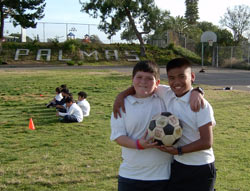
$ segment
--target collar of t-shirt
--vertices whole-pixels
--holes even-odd
[[[131,104],[141,104],[149,102],[154,98],[159,96],[156,94],[154,94],[150,96],[145,98],[137,98],[132,95],[128,96],[127,99]]]
[[[186,94],[180,97],[177,97],[174,93],[174,97],[177,99],[175,100],[179,100],[186,103],[189,103],[191,94],[191,92],[193,88],[191,88]]]

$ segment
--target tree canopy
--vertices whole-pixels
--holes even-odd
[[[192,25],[195,24],[196,24],[196,23],[199,18],[198,4],[198,0],[185,0],[186,8],[185,17],[187,21],[187,23]]]
[[[250,7],[246,5],[238,5],[231,9],[229,8],[227,8],[227,12],[225,13],[223,18],[221,18],[220,23],[222,26],[226,26],[227,27],[233,31],[234,41],[238,43],[243,39],[244,39],[243,34],[243,33],[249,29],[250,29]]]
[[[24,28],[28,28],[30,27],[35,28],[36,26],[36,19],[40,19],[44,17],[44,14],[43,14],[45,6],[46,5],[45,0],[0,0],[0,16],[1,20],[0,25],[1,23],[0,32],[0,39],[4,38],[3,37],[4,25],[4,20],[8,18],[13,22],[14,26],[19,25],[20,25]]]
[[[99,24],[99,29],[103,31],[110,36],[107,37],[110,38],[123,28],[128,29],[126,30],[132,29],[140,43],[141,51],[141,56],[146,56],[144,43],[142,35],[144,34],[148,34],[157,27],[161,11],[157,8],[153,0],[135,0],[137,1],[131,0],[91,0],[87,2],[86,1],[78,0],[82,6],[81,12],[85,12],[95,18],[100,17],[101,21]]]

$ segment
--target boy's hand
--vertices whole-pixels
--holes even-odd
[[[167,146],[161,145],[161,147],[159,149],[164,152],[168,152],[169,154],[176,155],[178,154],[178,150],[175,148],[171,146]]]
[[[119,117],[121,117],[120,107],[124,113],[126,113],[124,103],[124,97],[122,93],[119,93],[114,102],[113,109],[114,116],[117,120],[119,114]]]
[[[201,107],[204,108],[204,101],[203,96],[200,92],[196,91],[192,91],[191,93],[190,100],[190,106],[192,110],[192,111],[197,112],[199,111]]]
[[[56,116],[59,116],[59,112],[56,112]]]
[[[145,149],[150,148],[158,148],[160,147],[157,142],[152,142],[152,139],[154,138],[151,137],[147,139],[146,137],[147,137],[148,132],[146,131],[143,137],[140,139],[139,140],[140,145]]]

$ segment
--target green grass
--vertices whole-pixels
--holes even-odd
[[[121,161],[120,147],[109,140],[110,130],[110,117],[113,101],[117,93],[132,84],[129,76],[108,70],[86,70],[82,69],[76,70],[16,70],[0,70],[0,186],[0,190],[13,191],[45,191],[49,190],[72,191],[84,190],[89,191],[108,191],[117,190],[117,176],[119,165]],[[212,87],[204,85],[207,98],[213,106],[217,123],[214,133],[214,148],[218,173],[216,188],[220,191],[248,191],[250,186],[250,162],[250,106],[249,93],[238,91],[215,91]],[[79,91],[85,90],[89,94],[88,99],[91,105],[91,115],[81,123],[73,124],[64,124],[59,122],[54,108],[46,109],[45,105],[54,95],[54,88],[66,83],[75,97]],[[36,130],[29,130],[28,125],[32,116]]]

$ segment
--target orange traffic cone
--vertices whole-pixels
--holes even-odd
[[[32,118],[30,118],[29,125],[29,129],[34,130],[35,130],[35,128]]]

